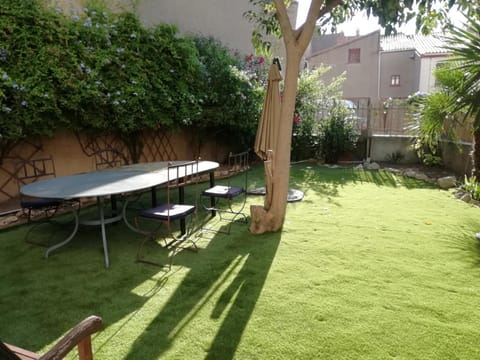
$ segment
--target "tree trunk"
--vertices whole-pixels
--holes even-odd
[[[258,205],[251,206],[251,223],[249,229],[252,233],[258,234],[268,232],[274,232],[281,229],[285,219],[289,182],[291,143],[292,132],[298,77],[298,71],[302,54],[298,54],[298,50],[294,47],[290,50],[287,45],[287,57],[286,72],[284,84],[283,100],[281,110],[280,123],[277,136],[277,145],[274,151],[274,165],[273,167],[271,203],[268,209]]]
[[[284,0],[273,0],[276,10],[276,15],[281,29],[286,50],[286,66],[283,97],[281,108],[280,122],[277,136],[276,149],[274,149],[274,161],[272,182],[270,185],[272,189],[271,203],[269,208],[258,206],[251,206],[251,222],[249,230],[253,233],[273,232],[278,231],[283,227],[286,211],[289,181],[291,145],[294,113],[300,63],[302,57],[313,35],[316,20],[339,4],[342,0],[332,0],[328,2],[321,0],[311,0],[306,22],[299,28],[295,30],[291,26]],[[326,6],[319,11],[322,5]]]

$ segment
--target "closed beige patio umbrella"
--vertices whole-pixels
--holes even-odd
[[[280,96],[279,83],[282,79],[280,72],[281,69],[279,61],[276,57],[269,69],[266,94],[261,117],[258,126],[254,148],[255,153],[264,161],[266,186],[261,188],[250,190],[248,194],[257,195],[265,195],[264,206],[265,211],[269,209],[272,201],[273,175],[275,170],[273,166],[274,151],[277,141],[278,129],[280,122],[281,100]],[[303,192],[293,189],[288,189],[287,202],[293,202],[303,200]]]
[[[280,118],[281,100],[280,98],[279,83],[282,79],[280,72],[278,60],[274,62],[270,67],[267,82],[267,86],[265,99],[261,117],[258,126],[254,148],[255,153],[263,160],[267,160],[267,151],[275,149]]]

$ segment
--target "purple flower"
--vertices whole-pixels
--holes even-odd
[[[8,56],[8,51],[4,49],[0,49],[0,60],[2,61],[6,61]]]

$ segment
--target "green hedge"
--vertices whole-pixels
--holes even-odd
[[[134,13],[113,13],[103,6],[93,2],[83,9],[54,9],[42,7],[37,0],[1,0],[0,5],[0,147],[2,157],[14,145],[25,138],[35,136],[51,136],[57,128],[66,128],[77,132],[116,134],[126,142],[134,160],[142,147],[140,133],[145,130],[193,128],[197,134],[206,136],[216,134],[220,140],[236,133],[229,141],[234,146],[252,145],[263,97],[263,88],[258,78],[251,76],[239,58],[232,55],[231,51],[213,39],[193,38],[179,35],[176,26],[163,24],[146,29]]]

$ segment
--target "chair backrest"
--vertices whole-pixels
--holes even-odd
[[[250,169],[249,162],[249,151],[248,150],[238,153],[230,153],[228,159],[228,167],[229,177],[240,173],[244,173],[245,177],[244,178],[244,185],[246,189],[248,182],[248,170]]]
[[[19,188],[24,185],[37,181],[56,177],[56,173],[54,161],[51,155],[49,157],[45,157],[41,158],[21,160],[17,162],[15,170],[16,177]]]
[[[190,184],[194,182],[198,182],[198,160],[191,160],[193,161],[177,162],[173,162],[169,163],[168,168],[168,181],[167,186],[171,188],[176,188],[184,186]]]
[[[197,192],[197,185],[199,180],[198,165],[198,160],[190,161],[170,163],[168,167],[167,197],[168,204],[178,201],[172,201],[173,196],[176,196],[171,192],[177,189],[183,187],[187,185],[195,185],[195,192]],[[185,198],[180,198],[179,201],[183,202]],[[195,202],[197,199],[197,194],[195,193]],[[180,194],[183,194],[183,191],[180,191]]]

